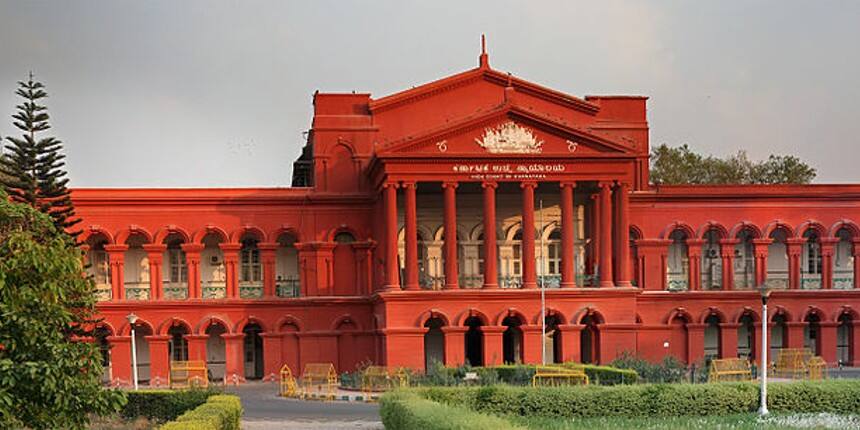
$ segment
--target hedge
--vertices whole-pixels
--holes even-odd
[[[176,419],[176,421],[171,421],[160,427],[161,430],[239,430],[242,412],[242,406],[239,397],[232,395],[213,395],[203,404],[194,409],[187,411]]]
[[[725,415],[754,412],[759,407],[759,387],[755,382],[712,384],[655,384],[621,385],[608,387],[592,386],[548,387],[518,387],[501,385],[482,387],[435,387],[414,389],[418,394],[427,399],[445,404],[465,407],[482,413],[503,415],[508,414],[527,417],[578,418],[608,416],[635,417],[650,417]],[[833,380],[829,381],[769,383],[769,408],[772,412],[801,413],[827,412],[845,414],[860,414],[860,380]]]
[[[523,429],[500,417],[492,416],[476,412],[463,407],[443,404],[423,398],[414,392],[399,390],[394,390],[383,395],[380,400],[380,413],[385,429],[390,430],[412,430],[416,429],[429,430],[482,430]]]
[[[192,389],[194,390],[151,390],[127,391],[128,402],[121,412],[122,416],[127,419],[142,417],[162,422],[173,420],[185,412],[201,405],[206,402],[208,398],[218,392],[213,390]]]
[[[573,363],[570,362],[553,365],[564,367],[577,367],[582,368],[588,376],[591,384],[602,385],[632,384],[638,382],[639,376],[635,370],[629,369],[621,369],[615,367]],[[531,379],[535,372],[536,365],[504,365],[487,368],[495,370],[498,375],[498,379],[502,382],[514,385],[531,385]]]

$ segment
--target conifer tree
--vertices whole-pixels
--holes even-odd
[[[4,188],[13,201],[27,204],[50,216],[58,231],[66,231],[73,239],[81,233],[70,229],[81,220],[75,217],[75,212],[67,186],[68,180],[66,176],[62,142],[54,137],[42,135],[50,128],[47,107],[40,104],[40,100],[48,96],[42,83],[34,80],[31,72],[27,82],[19,82],[16,94],[24,100],[16,107],[17,111],[13,116],[13,125],[22,132],[21,137],[6,136],[6,155],[0,158],[0,179]]]

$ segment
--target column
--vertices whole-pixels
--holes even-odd
[[[787,335],[788,339],[786,345],[787,348],[804,348],[804,329],[808,324],[805,322],[786,322]]]
[[[839,324],[838,322],[828,321],[819,322],[819,327],[820,345],[821,349],[818,353],[828,365],[833,366],[837,365],[837,346],[837,328]]]
[[[496,221],[496,197],[495,193],[498,185],[494,182],[482,182],[483,192],[484,221],[483,225],[484,235],[484,279],[483,288],[488,289],[498,288],[498,270],[497,266],[498,256],[497,240]]]
[[[600,259],[600,253],[597,245],[600,239],[600,203],[599,194],[593,194],[588,197],[592,203],[587,213],[585,221],[589,227],[590,233],[590,241],[586,246],[591,251],[586,253],[586,274],[596,277],[598,273],[596,272]],[[598,286],[595,282],[590,286],[594,287]]]
[[[241,244],[235,243],[219,243],[219,246],[222,251],[225,269],[226,289],[226,298],[235,298],[239,297],[238,276],[239,252],[241,248]]]
[[[737,348],[738,342],[738,329],[741,325],[737,323],[720,323],[720,358],[737,358],[738,354]]]
[[[132,377],[131,358],[131,336],[128,335],[124,336],[109,336],[106,338],[111,348],[110,352],[111,382],[111,386],[128,386],[133,385]]]
[[[734,290],[734,258],[735,246],[739,241],[736,239],[721,239],[719,241],[721,258],[722,260],[721,266],[722,274],[723,290]]]
[[[110,269],[111,291],[111,300],[125,300],[124,281],[124,255],[129,246],[122,244],[116,244],[114,245],[105,245],[104,248],[108,254]]]
[[[620,181],[616,190],[618,202],[618,208],[617,245],[616,253],[617,257],[618,273],[617,286],[622,287],[632,287],[631,282],[629,236],[629,195],[630,185]]]
[[[265,332],[260,334],[263,344],[263,356],[264,366],[263,374],[264,376],[263,381],[280,381],[280,369],[283,363],[281,354],[282,348],[282,333],[271,333]]]
[[[690,323],[686,325],[688,336],[687,344],[688,348],[688,363],[692,364],[702,361],[704,357],[704,331],[706,327],[706,324],[696,323]]]
[[[860,366],[860,321],[851,321],[851,329],[849,347],[849,359],[853,362],[847,365]]]
[[[507,327],[503,326],[482,326],[479,328],[482,333],[484,342],[483,353],[484,366],[495,366],[504,364],[503,347],[503,334]]]
[[[600,232],[599,242],[600,256],[599,271],[600,287],[610,287],[614,286],[612,275],[613,274],[612,261],[612,214],[611,191],[612,183],[604,181],[599,182],[600,191],[599,196],[600,204],[599,208],[600,216],[599,228]]]
[[[188,359],[191,361],[206,361],[206,348],[209,335],[205,334],[187,334],[182,337],[187,341],[188,349]]]
[[[565,361],[581,362],[581,331],[584,326],[577,324],[563,324],[558,326],[558,328],[561,332],[561,337],[562,359]]]
[[[445,282],[444,289],[455,289],[459,288],[458,281],[458,265],[456,211],[456,194],[457,182],[444,182],[442,185],[444,196],[444,212],[443,216],[444,232],[444,248],[443,250],[445,262],[444,266],[445,276]]]
[[[542,325],[521,325],[520,328],[522,330],[523,338],[523,343],[521,346],[523,353],[523,363],[528,364],[543,364],[542,359],[542,350],[543,344],[541,336],[542,334]]]
[[[399,265],[397,239],[397,204],[396,202],[397,184],[392,182],[383,184],[385,223],[385,281],[383,291],[392,291],[399,290],[400,286],[399,277]]]
[[[767,263],[769,247],[773,240],[766,238],[764,239],[752,239],[755,258],[755,280],[756,286],[762,285],[767,279]]]
[[[240,333],[236,334],[222,334],[221,336],[225,342],[225,385],[233,384],[235,385],[244,381],[243,348],[244,334]]]
[[[800,289],[801,285],[800,260],[802,246],[807,240],[803,238],[789,238],[785,240],[788,254],[789,286],[790,289]]]
[[[522,182],[520,185],[522,190],[522,259],[523,289],[537,288],[536,275],[535,240],[534,199],[534,191],[537,184],[533,182]]]
[[[260,254],[260,258],[262,266],[263,297],[271,298],[276,296],[276,252],[278,245],[277,243],[259,243],[258,247]]]
[[[202,293],[200,273],[200,255],[205,246],[201,244],[191,243],[184,243],[180,245],[181,249],[185,252],[187,268],[188,292],[188,299],[198,299],[202,297]]]
[[[372,254],[376,243],[371,240],[364,242],[357,242],[352,245],[356,252],[357,271],[360,273],[358,279],[361,283],[359,291],[359,295],[371,295],[373,291],[372,283],[373,267],[373,263]]]
[[[821,285],[821,289],[831,289],[833,285],[833,260],[834,248],[840,239],[834,238],[819,238],[820,243],[822,262]]]
[[[687,239],[686,242],[688,249],[688,285],[689,291],[696,291],[701,289],[701,259],[702,247],[705,242],[703,239]]]
[[[149,344],[150,364],[150,387],[158,387],[168,385],[169,379],[169,363],[170,361],[168,343],[171,336],[163,335],[150,335],[144,337]]]
[[[639,239],[635,242],[638,249],[638,255],[641,261],[642,285],[638,287],[647,290],[660,291],[666,289],[667,269],[667,260],[668,248],[672,241],[665,239]]]
[[[468,327],[450,326],[440,327],[444,335],[444,346],[445,350],[444,355],[444,364],[449,367],[456,367],[462,365],[465,361],[465,334],[468,330]]]
[[[561,282],[560,286],[563,288],[571,288],[576,287],[575,258],[575,234],[574,189],[577,183],[573,182],[563,182],[561,185],[561,207],[562,241]]]
[[[418,269],[417,218],[416,183],[412,182],[404,182],[403,184],[405,203],[405,265],[405,289],[415,291],[420,290]]]
[[[163,278],[162,271],[163,255],[166,250],[166,245],[160,244],[145,244],[141,247],[147,252],[150,266],[150,300],[161,300],[163,295]]]
[[[854,275],[854,283],[853,285],[855,289],[860,289],[860,239],[856,238],[852,240],[853,247],[852,248],[853,263]],[[860,364],[860,356],[854,360]]]

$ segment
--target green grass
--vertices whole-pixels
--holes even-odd
[[[774,414],[762,419],[756,413],[724,416],[649,418],[627,418],[613,417],[568,419],[507,417],[511,422],[532,429],[555,430],[606,430],[611,429],[628,430],[673,430],[718,429],[722,430],[771,429],[860,429],[860,416],[852,415],[818,414]]]

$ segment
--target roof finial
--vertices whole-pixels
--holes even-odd
[[[485,69],[489,68],[488,55],[486,51],[486,39],[484,33],[481,36],[481,53],[479,57],[479,68]]]

